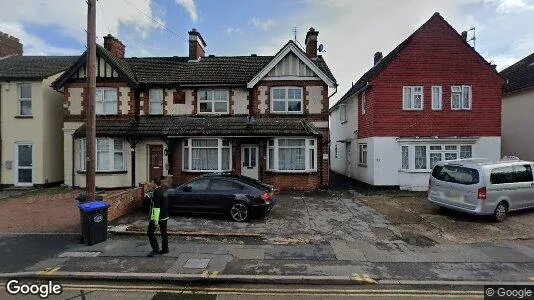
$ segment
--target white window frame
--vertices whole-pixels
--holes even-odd
[[[272,114],[303,114],[304,108],[304,91],[302,87],[294,86],[279,86],[275,87],[271,87],[270,92],[270,110]],[[301,105],[300,106],[300,111],[289,111],[288,108],[288,102],[291,101],[298,101],[296,100],[300,100]],[[288,91],[291,89],[296,89],[300,90],[301,99],[289,99],[288,96]],[[284,91],[284,95],[285,95],[284,99],[274,99],[274,90],[276,90],[277,89],[283,89]],[[286,108],[282,111],[275,111],[274,108],[274,103],[275,101],[279,102],[284,101],[285,107]]]
[[[401,145],[401,169],[404,170],[409,170],[410,168],[410,150],[408,145]],[[404,150],[406,150],[406,156],[404,156]],[[406,162],[405,160],[406,157]]]
[[[424,108],[424,87],[422,86],[403,86],[402,95],[402,104],[403,110],[423,110]],[[415,97],[420,95],[421,97],[421,107],[415,107]],[[406,94],[406,92],[407,88],[410,92],[410,96],[409,103],[407,103]]]
[[[344,102],[343,104],[340,104],[339,112],[340,116],[340,120],[341,124],[346,123],[347,121],[347,115],[346,110],[347,106]]]
[[[451,86],[451,110],[471,110],[472,108],[472,86],[470,85],[453,85],[455,86]],[[459,101],[458,106],[457,108],[454,104],[454,99],[453,101],[454,96],[459,96]]]
[[[126,161],[127,151],[125,145],[126,144],[125,140],[121,139],[107,138],[97,138],[95,141],[95,168],[96,172],[119,172],[127,170],[126,164],[127,160]],[[79,139],[79,171],[86,171],[86,140],[86,138]],[[110,164],[107,169],[98,169],[98,157],[102,152],[107,152],[106,154],[110,156],[109,161]],[[111,148],[106,151],[102,150],[97,150],[98,141],[102,140],[108,140],[112,144]],[[115,153],[122,153],[122,164],[123,168],[119,169],[115,169]],[[122,149],[115,149],[115,142],[119,142],[122,143]]]
[[[366,95],[365,90],[362,94],[361,99],[361,114],[364,115],[365,115],[366,111]]]
[[[95,113],[98,115],[117,115],[118,113],[118,92],[116,88],[98,87],[97,86],[95,93]],[[110,92],[112,91],[115,93],[115,97],[114,101],[107,101],[105,96],[106,92]],[[113,111],[109,112],[104,111],[105,103],[116,103],[113,107]],[[99,96],[99,92],[101,96],[100,98]]]
[[[317,170],[318,159],[317,146],[317,139],[313,138],[305,137],[278,137],[270,139],[267,144],[267,170],[270,171],[280,173],[301,173],[316,172]],[[284,148],[297,148],[297,146],[279,146],[279,141],[282,140],[305,140],[304,146],[300,148],[304,148],[305,158],[305,168],[301,170],[279,170],[279,163],[278,159],[279,155],[279,149]],[[272,152],[274,157],[271,157],[271,151],[268,150],[273,150]],[[313,152],[313,157],[311,157],[311,152]]]
[[[229,114],[230,98],[228,89],[198,89],[198,99],[197,110],[198,114]],[[222,112],[215,112],[215,103],[226,103],[226,110]],[[215,92],[221,92],[225,92],[226,98],[225,100],[215,100]],[[206,112],[201,111],[201,103],[211,103],[211,111],[204,111]],[[201,95],[205,92],[206,94],[206,99],[201,99]]]
[[[165,93],[164,89],[158,88],[151,88],[153,89],[149,89],[149,114],[152,115],[162,115],[164,111],[163,103],[164,101]],[[161,91],[161,99],[154,99],[153,95],[153,91],[157,91]],[[153,103],[157,103],[161,105],[161,110],[155,111],[154,111],[153,107]]]
[[[359,143],[358,146],[358,151],[359,149],[358,155],[358,164],[361,166],[367,166],[368,158],[368,152],[367,143]]]
[[[442,98],[443,100],[442,93],[442,86],[432,86],[431,89],[432,94],[431,97],[431,102],[432,110],[442,110]],[[435,89],[437,90],[435,93]]]
[[[32,95],[33,93],[32,88],[32,84],[30,83],[21,83],[19,84],[18,85],[18,94],[19,98],[18,107],[18,115],[21,116],[31,116],[33,115],[32,106]],[[25,86],[29,87],[30,94],[30,98],[23,98],[22,95],[22,87],[26,87]],[[29,103],[29,113],[25,114],[23,112],[22,107],[23,103],[27,103],[25,102]]]
[[[429,172],[432,170],[431,161],[431,154],[439,154],[441,157],[441,161],[469,158],[473,157],[473,144],[457,143],[419,143],[415,144],[401,144],[400,167],[400,171],[413,172]],[[425,147],[425,156],[426,168],[415,168],[415,147],[417,146]],[[407,169],[403,163],[403,149],[408,148],[408,167]],[[465,154],[467,147],[469,147],[470,157],[465,157],[461,154]],[[454,158],[450,158],[453,154]]]
[[[182,170],[188,172],[200,172],[204,173],[217,172],[231,171],[233,168],[233,161],[232,144],[230,140],[223,138],[209,138],[198,137],[194,138],[191,138],[184,140],[182,151]],[[204,149],[206,148],[213,149],[217,149],[217,170],[209,170],[193,169],[193,154],[192,156],[193,149]],[[217,140],[217,147],[210,147],[193,146],[193,140]],[[229,159],[228,169],[222,169],[222,157],[223,149],[229,149]],[[187,157],[188,161],[185,161],[186,157],[185,152],[187,151],[188,153]]]

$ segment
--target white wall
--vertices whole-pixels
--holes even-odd
[[[534,136],[533,132],[534,126],[534,88],[533,88],[511,94],[504,95],[502,102],[502,155],[510,155],[517,156],[522,159],[527,160],[534,161]]]
[[[329,119],[330,133],[330,167],[332,171],[354,178],[357,170],[357,144],[355,131],[357,130],[358,122],[358,117],[357,110],[358,106],[357,101],[357,97],[353,96],[345,101],[346,106],[347,122],[341,124],[339,106],[335,109],[331,111]],[[347,147],[350,145],[351,151],[351,161],[350,168],[347,164]],[[336,145],[338,150],[338,155],[336,159],[335,152]],[[341,142],[348,140],[353,141],[349,144]]]

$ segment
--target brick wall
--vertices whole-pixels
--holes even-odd
[[[6,56],[17,55],[22,55],[23,53],[23,46],[20,42],[19,39],[2,32],[0,32],[0,57]]]
[[[142,203],[144,195],[144,187],[138,187],[132,189],[120,191],[110,191],[103,194],[97,196],[97,199],[107,202],[109,204],[108,213],[108,221],[110,222],[118,218],[127,214],[135,211],[141,208]]]

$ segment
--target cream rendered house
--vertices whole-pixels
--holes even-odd
[[[0,59],[0,121],[1,135],[0,174],[2,187],[13,186],[45,186],[61,184],[63,180],[63,139],[62,132],[63,98],[61,94],[51,88],[51,83],[66,69],[75,62],[76,57],[42,56],[12,56]]]

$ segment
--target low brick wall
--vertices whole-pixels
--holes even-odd
[[[109,204],[108,215],[108,221],[110,222],[122,216],[137,210],[141,208],[144,195],[144,187],[138,187],[133,189],[118,191],[109,191],[104,194],[98,195],[97,199],[105,201]]]

